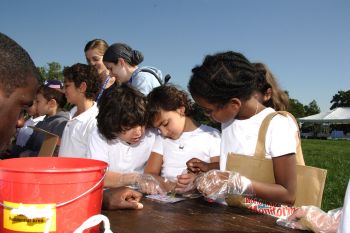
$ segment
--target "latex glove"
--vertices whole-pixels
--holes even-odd
[[[213,200],[223,200],[229,195],[246,195],[253,196],[254,193],[251,181],[247,178],[235,172],[224,171],[216,170],[210,170],[209,172],[200,174],[195,181],[196,186],[199,192],[201,192],[204,196]]]
[[[310,230],[321,233],[333,233],[337,232],[341,218],[342,210],[341,208],[329,211],[330,212],[326,213],[319,208],[314,206],[303,206],[298,209],[286,220],[278,220],[277,223],[279,224],[293,229]]]
[[[140,203],[141,197],[142,199],[142,194],[136,191],[129,188],[124,187],[121,187],[117,188],[111,188],[103,191],[103,203],[102,208],[106,210],[125,209],[142,209],[143,207],[144,206]]]
[[[187,173],[187,172],[177,176],[177,180],[176,187],[175,189],[176,193],[180,193],[182,194],[189,191],[189,190],[193,190],[195,189],[193,183],[194,181],[197,176],[197,174],[193,173]]]
[[[203,161],[196,158],[192,158],[186,162],[187,168],[190,172],[196,173],[196,174],[200,172],[206,172],[210,170],[210,166],[209,163],[203,162]]]
[[[138,189],[140,192],[150,194],[165,194],[166,192],[161,184],[160,180],[158,179],[154,176],[150,174],[130,173],[125,173],[120,176],[120,178],[119,183],[124,186],[131,185]]]
[[[165,195],[166,193],[164,186],[162,186],[160,181],[152,175],[150,174],[138,174],[138,175],[135,180],[135,184],[139,191],[149,194],[158,194]]]

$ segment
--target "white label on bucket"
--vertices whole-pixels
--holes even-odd
[[[3,208],[4,212],[3,216],[4,218],[3,220],[4,228],[10,230],[22,232],[44,232],[48,223],[50,226],[49,231],[56,231],[56,211],[55,204],[27,204],[15,203],[4,201],[4,205],[7,208]]]

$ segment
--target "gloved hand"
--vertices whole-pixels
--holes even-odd
[[[200,193],[201,192],[204,196],[213,200],[223,200],[229,195],[236,195],[253,196],[254,193],[251,181],[247,178],[235,172],[224,171],[216,170],[210,170],[209,172],[203,173],[198,176],[195,181],[195,185]]]
[[[309,230],[319,233],[336,233],[339,226],[342,212],[342,208],[332,210],[326,213],[319,208],[314,206],[303,206],[298,209],[286,220],[279,220],[276,222],[280,225],[294,229]]]
[[[120,183],[124,185],[132,185],[136,187],[140,192],[148,194],[162,194],[162,195],[166,193],[166,191],[161,185],[160,181],[155,177],[150,174],[130,173],[126,173],[128,174],[123,174],[120,179]]]

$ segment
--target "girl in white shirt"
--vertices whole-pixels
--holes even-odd
[[[71,111],[71,118],[67,123],[64,129],[59,152],[59,156],[66,157],[78,157],[85,158],[87,157],[88,143],[88,139],[96,125],[96,117],[98,113],[97,105],[94,101],[98,92],[99,92],[101,82],[97,71],[95,67],[78,63],[70,67],[66,67],[63,71],[65,91],[65,95],[68,103],[75,105]]]
[[[193,68],[188,87],[193,98],[213,120],[222,123],[222,133],[220,166],[221,170],[225,170],[227,152],[252,156],[255,151],[259,128],[265,116],[274,111],[272,108],[265,108],[255,97],[257,81],[263,73],[257,71],[253,65],[240,53],[230,51],[206,56],[202,65]],[[205,196],[221,198],[228,194],[244,194],[253,195],[262,199],[278,203],[293,204],[295,200],[296,190],[296,159],[295,161],[297,127],[291,118],[278,115],[272,119],[267,131],[266,142],[267,157],[272,158],[275,180],[275,184],[271,184],[254,181],[242,176],[238,173],[213,170],[206,173],[202,178],[197,180],[196,186]],[[249,163],[246,168],[249,169]]]
[[[156,135],[153,131],[145,129],[146,121],[146,100],[143,94],[133,88],[128,84],[114,84],[104,91],[98,104],[99,108],[99,112],[97,116],[97,129],[92,134],[89,140],[88,158],[100,160],[107,162],[109,166],[104,182],[104,187],[114,188],[129,185],[137,185],[140,191],[147,193],[163,193],[159,183],[153,176],[143,174],[143,169],[152,150]]]
[[[218,130],[208,126],[198,124],[191,116],[192,104],[187,95],[184,91],[179,90],[175,87],[170,85],[163,85],[153,89],[147,97],[148,103],[149,125],[159,129],[161,135],[156,140],[155,146],[145,168],[145,173],[149,173],[155,175],[160,175],[165,178],[177,183],[176,185],[178,189],[185,187],[189,182],[193,178],[194,174],[187,174],[187,169],[186,162],[193,157],[209,163],[219,163],[220,137]]]

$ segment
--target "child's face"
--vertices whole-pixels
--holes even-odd
[[[40,116],[48,114],[50,111],[50,107],[48,102],[41,93],[38,93],[36,97],[36,102],[38,115]]]
[[[128,75],[127,72],[126,68],[125,68],[127,64],[122,58],[119,58],[117,64],[112,62],[104,62],[104,63],[106,67],[109,71],[112,76],[116,77],[116,78],[120,83],[124,83],[128,82],[131,76]]]
[[[64,83],[65,91],[65,95],[68,103],[74,104],[78,104],[76,103],[79,102],[79,96],[81,95],[81,91],[76,87],[74,82],[70,81],[69,81],[65,79]]]
[[[36,101],[33,101],[33,105],[27,109],[27,112],[29,116],[36,117],[38,115],[37,112],[37,106]]]
[[[220,108],[217,106],[208,102],[206,99],[199,97],[193,97],[193,98],[198,105],[204,110],[204,114],[209,117],[215,122],[224,123],[229,121],[235,117],[236,117],[237,113],[232,107],[230,104],[226,104],[224,107]]]
[[[159,130],[164,137],[170,138],[175,140],[179,138],[183,132],[185,125],[186,117],[184,113],[184,107],[180,108],[175,111],[165,111],[161,110],[153,124],[154,127],[159,129]]]
[[[88,64],[94,66],[97,70],[99,74],[103,73],[106,69],[106,68],[102,60],[103,58],[103,54],[100,54],[98,50],[96,49],[89,49],[89,50],[85,52],[86,59],[88,63]]]
[[[143,126],[137,126],[132,128],[126,129],[118,135],[118,138],[130,144],[135,144],[139,142],[141,140],[145,133],[145,127]]]

